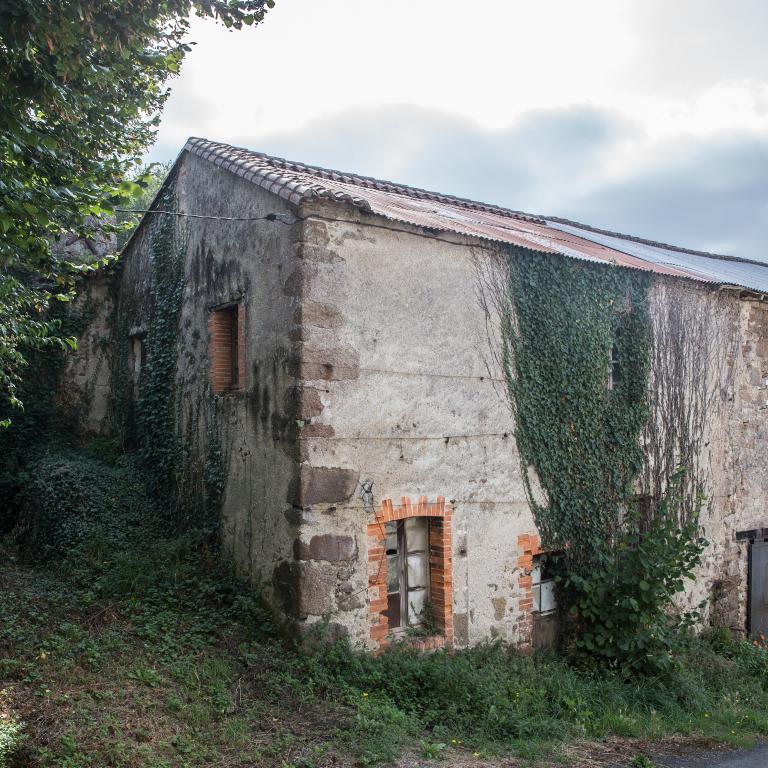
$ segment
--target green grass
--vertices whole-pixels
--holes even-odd
[[[558,656],[525,655],[496,644],[452,654],[395,649],[374,657],[354,650],[344,643],[292,643],[255,592],[221,573],[213,553],[193,539],[158,542],[138,553],[127,550],[109,554],[100,547],[81,546],[63,562],[38,568],[21,563],[10,549],[0,550],[0,765],[67,768],[113,766],[158,768],[208,766],[281,766],[297,768],[351,764],[373,764],[394,759],[407,748],[423,762],[513,753],[520,758],[562,760],[563,746],[609,738],[652,741],[675,734],[743,744],[768,733],[768,652],[719,633],[689,640],[674,679],[627,681],[612,673],[575,668]]]

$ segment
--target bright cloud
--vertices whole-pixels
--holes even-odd
[[[261,27],[233,34],[212,24],[195,24],[193,38],[198,42],[173,90],[151,159],[173,158],[190,134],[229,142],[309,162],[382,177],[532,211],[573,217],[594,224],[682,244],[768,260],[768,50],[763,39],[768,23],[768,4],[761,0],[730,0],[726,13],[721,0],[625,0],[619,4],[595,0],[542,0],[538,3],[441,0],[392,0],[382,3],[341,0],[280,0]]]

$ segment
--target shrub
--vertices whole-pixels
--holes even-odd
[[[159,526],[160,504],[148,497],[137,464],[126,455],[113,464],[107,464],[95,458],[73,452],[47,455],[28,467],[26,484],[16,497],[17,521],[12,535],[27,561],[40,562],[67,555],[86,544],[95,551],[123,550],[141,539],[152,539],[152,529]]]
[[[11,719],[4,717],[0,712],[0,768],[5,768],[9,765],[9,761],[20,746],[22,739],[22,729],[20,724]]]
[[[675,653],[680,651],[683,638],[681,630],[692,626],[698,618],[698,611],[676,612],[672,610],[674,596],[683,590],[686,579],[692,579],[707,541],[699,536],[695,522],[679,526],[677,512],[679,499],[674,488],[645,527],[636,509],[629,512],[614,543],[596,542],[592,571],[568,576],[565,580],[565,589],[570,592],[570,611],[577,624],[576,646],[579,651],[628,674],[670,674],[675,663]]]

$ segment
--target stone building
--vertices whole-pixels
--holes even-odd
[[[714,356],[725,367],[717,405],[707,426],[705,461],[713,494],[701,522],[711,543],[687,600],[708,600],[707,616],[741,631],[766,625],[754,586],[765,567],[764,540],[768,532],[768,303],[768,265],[679,249],[355,175],[316,168],[201,139],[189,139],[155,203],[124,250],[117,273],[93,283],[96,316],[69,365],[66,390],[87,401],[82,428],[99,434],[116,428],[113,398],[119,388],[140,409],[143,368],[151,363],[153,330],[163,278],[153,226],[171,217],[184,234],[173,241],[180,258],[178,314],[174,318],[173,428],[194,473],[201,474],[215,445],[221,469],[220,531],[224,555],[240,574],[263,586],[286,613],[305,625],[329,618],[336,630],[374,649],[423,619],[423,607],[429,604],[433,636],[419,638],[420,644],[466,646],[492,638],[530,644],[536,625],[544,636],[552,594],[538,567],[539,541],[523,484],[503,378],[488,354],[489,318],[477,298],[477,262],[501,256],[509,246],[540,253],[543,258],[569,258],[651,272],[656,307],[688,302],[696,313],[728,318]]]

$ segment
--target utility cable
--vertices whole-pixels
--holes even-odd
[[[288,225],[292,225],[303,220],[303,219],[295,217],[291,220],[287,220],[283,218],[289,214],[277,213],[270,213],[263,216],[249,217],[232,217],[196,214],[158,209],[132,209],[116,208],[113,210],[124,213],[159,214],[170,215],[180,217],[228,221],[273,221]]]

